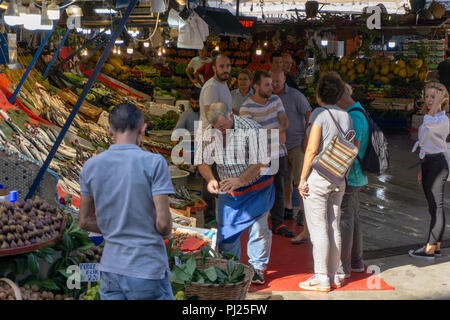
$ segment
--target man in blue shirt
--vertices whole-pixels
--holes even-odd
[[[146,127],[142,114],[135,105],[124,103],[114,107],[109,116],[109,125],[108,134],[113,137],[115,143],[107,150],[87,161],[80,174],[81,199],[79,217],[80,227],[85,230],[102,234],[105,240],[105,245],[100,265],[101,277],[100,296],[102,300],[173,300],[173,295],[169,279],[170,275],[168,260],[163,238],[171,235],[172,225],[168,196],[174,193],[168,166],[163,156],[141,150],[139,146]]]
[[[361,188],[369,183],[367,176],[363,173],[360,162],[356,159],[349,173],[347,183],[346,189],[341,206],[342,211],[340,224],[342,244],[341,245],[341,265],[339,269],[339,274],[340,278],[349,278],[352,272],[364,272],[363,251],[363,243],[362,234],[359,217],[359,193]],[[370,135],[370,130],[368,122],[364,114],[356,109],[364,110],[360,103],[353,100],[351,87],[347,85],[341,100],[336,104],[349,113],[353,122],[353,128],[356,134],[355,139],[355,143],[359,148],[358,157],[363,160],[368,146]]]

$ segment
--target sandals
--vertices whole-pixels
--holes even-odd
[[[286,225],[281,225],[276,228],[273,228],[272,231],[275,234],[287,237],[288,238],[292,238],[295,236],[293,232],[292,232],[286,228]]]
[[[303,244],[304,243],[308,243],[310,241],[309,237],[307,238],[296,238],[301,234],[297,235],[294,239],[291,239],[291,243],[295,245]]]

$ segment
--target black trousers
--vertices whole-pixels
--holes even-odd
[[[283,158],[279,158],[279,168],[278,172],[274,175],[275,193],[275,199],[274,204],[270,212],[271,216],[272,228],[276,228],[284,223],[284,186],[286,170],[286,157],[281,157]]]
[[[445,183],[449,174],[449,168],[445,157],[443,153],[437,154],[427,155],[422,163],[422,185],[428,204],[429,212],[431,216],[431,221],[429,231],[428,239],[427,243],[431,245],[436,245],[437,242],[442,242],[445,227],[444,198]]]

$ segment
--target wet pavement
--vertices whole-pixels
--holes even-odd
[[[410,152],[415,142],[406,133],[386,134],[389,143],[390,157],[390,168],[386,175],[369,177],[369,184],[362,188],[360,195],[361,207],[360,213],[363,232],[364,248],[367,257],[379,257],[391,254],[400,254],[402,250],[424,244],[428,232],[430,220],[427,204],[422,187],[417,181],[417,174],[420,166],[412,167],[419,162],[418,154]],[[444,236],[444,245],[450,238],[450,189],[447,181],[445,196],[446,228]]]

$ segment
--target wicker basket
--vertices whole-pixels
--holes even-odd
[[[7,278],[0,278],[0,282],[6,282],[13,290],[16,300],[22,300],[22,298],[21,293],[19,288],[14,282]]]
[[[243,281],[232,284],[208,284],[192,283],[186,288],[185,297],[198,296],[198,300],[245,300],[251,280],[253,277],[253,271],[248,265],[244,265],[244,272],[245,276]],[[228,260],[223,259],[207,258],[206,257],[204,265],[201,265],[201,258],[196,258],[198,269],[203,270],[212,267],[217,267],[226,271]],[[240,264],[237,261],[236,264]]]

